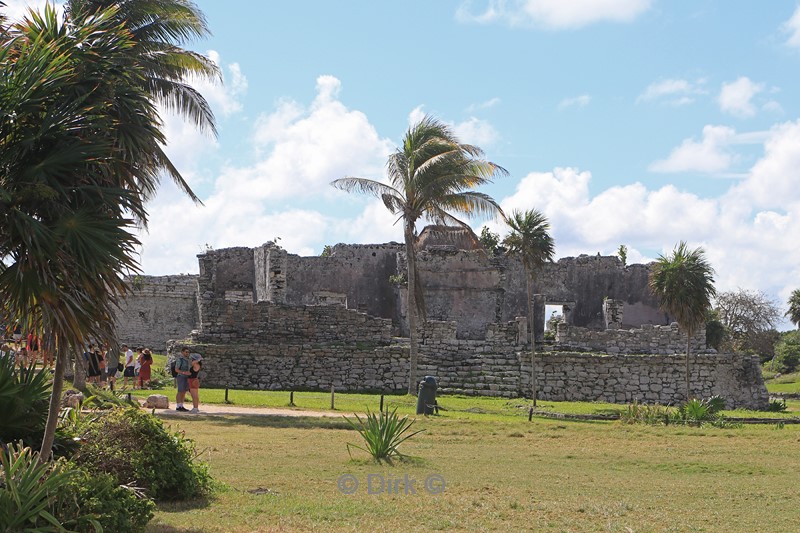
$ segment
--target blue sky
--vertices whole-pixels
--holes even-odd
[[[206,247],[253,246],[275,239],[291,253],[318,254],[326,243],[402,241],[401,230],[379,202],[333,190],[327,183],[345,175],[382,178],[384,161],[411,122],[428,112],[453,125],[463,140],[481,146],[489,159],[507,168],[511,175],[486,188],[506,209],[537,207],[550,217],[559,256],[614,253],[620,244],[628,245],[630,261],[650,261],[682,240],[704,247],[717,273],[717,288],[762,290],[783,304],[800,282],[800,107],[800,10],[796,1],[696,0],[535,0],[374,2],[199,0],[214,36],[191,47],[217,60],[224,73],[224,85],[198,84],[217,112],[220,135],[215,141],[201,135],[167,114],[168,152],[206,204],[195,207],[167,182],[151,206],[150,233],[143,233],[142,267],[147,274],[197,272],[196,255]],[[12,15],[28,1],[9,1]],[[487,222],[494,231],[505,233],[500,221]]]

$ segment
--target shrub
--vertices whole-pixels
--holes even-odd
[[[19,369],[15,365],[14,358],[8,357],[0,357],[0,440],[7,443],[22,440],[31,445],[35,444],[37,440],[41,442],[48,411],[50,392],[50,374],[46,369],[36,370],[31,366]]]
[[[76,458],[77,462],[93,472],[105,472],[114,476],[119,484],[138,487],[146,490],[148,495],[157,500],[182,500],[200,496],[208,492],[211,480],[206,464],[195,460],[195,450],[193,442],[179,433],[170,433],[158,418],[136,408],[117,408],[105,414],[89,425],[83,436],[85,442]]]
[[[775,371],[782,373],[791,373],[796,371],[800,365],[800,332],[795,331],[784,334],[781,340],[777,345],[775,349]]]
[[[3,450],[0,454],[2,462],[2,487],[0,487],[0,523],[5,531],[57,531],[62,530],[62,523],[53,513],[58,504],[58,496],[74,475],[65,460],[61,459],[54,462],[39,463],[39,453],[20,445],[10,445],[8,450]]]
[[[767,407],[767,412],[785,412],[787,409],[787,407],[785,399],[780,399],[770,398],[769,403]]]
[[[69,483],[62,489],[63,495],[59,499],[60,505],[56,512],[58,519],[65,523],[73,523],[77,531],[97,530],[92,525],[99,524],[105,531],[119,533],[134,533],[144,531],[147,524],[154,517],[155,504],[137,489],[119,485],[112,475],[105,473],[92,473],[75,466],[74,474]]]
[[[384,460],[390,463],[394,457],[400,458],[405,457],[397,450],[400,444],[424,430],[420,430],[405,435],[414,422],[407,417],[399,418],[396,407],[392,412],[382,411],[378,414],[372,413],[368,410],[364,420],[354,413],[357,423],[348,418],[344,418],[361,435],[365,443],[365,447],[347,443],[348,453],[351,447],[368,452],[376,461],[380,462]]]

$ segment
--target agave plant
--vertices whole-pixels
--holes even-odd
[[[31,448],[11,444],[7,452],[0,453],[2,461],[2,480],[3,486],[0,492],[0,524],[4,525],[7,531],[65,531],[64,526],[52,512],[57,506],[59,495],[70,481],[75,472],[67,467],[67,463],[63,459],[53,462],[40,462],[38,452],[34,452]]]
[[[46,421],[48,401],[50,396],[50,373],[44,368],[37,370],[32,366],[21,368],[15,366],[14,358],[4,356],[0,361],[0,442],[13,442],[21,439],[28,443],[31,439],[40,442]]]
[[[409,420],[407,416],[400,418],[397,414],[397,408],[392,411],[382,411],[378,414],[368,411],[363,420],[358,414],[354,414],[357,422],[345,417],[347,421],[364,439],[364,447],[349,443],[347,445],[348,452],[352,459],[351,447],[367,452],[378,462],[385,461],[391,463],[392,459],[405,457],[397,450],[400,444],[424,430],[418,430],[411,433],[407,433],[415,421]]]

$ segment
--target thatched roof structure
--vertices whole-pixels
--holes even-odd
[[[417,249],[421,251],[431,249],[475,250],[482,249],[479,239],[469,227],[457,226],[429,225],[425,227],[419,235],[417,241]]]

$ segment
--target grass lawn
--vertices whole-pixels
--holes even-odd
[[[349,457],[346,443],[359,443],[359,435],[340,419],[260,417],[193,417],[167,422],[193,439],[222,487],[209,501],[162,505],[148,531],[291,531],[295,530],[396,531],[462,530],[513,531],[794,531],[800,521],[800,486],[796,483],[800,462],[800,425],[747,426],[735,429],[630,426],[615,422],[573,422],[539,419],[529,423],[526,416],[494,413],[505,409],[503,400],[469,399],[484,412],[448,411],[437,417],[420,418],[412,428],[426,430],[403,445],[402,450],[418,459],[389,466],[375,464],[357,450]],[[336,482],[348,474],[360,484],[353,494],[343,494]],[[404,492],[405,475],[414,480],[416,494]],[[432,495],[425,490],[426,479],[438,490],[444,479],[444,491]],[[307,407],[324,408],[296,394]],[[385,490],[387,480],[394,480],[392,494]],[[289,393],[275,394],[284,405]],[[364,405],[375,399],[363,397]]]
[[[795,373],[780,375],[771,379],[766,380],[767,390],[772,393],[793,393],[797,394],[800,393],[800,372]]]

